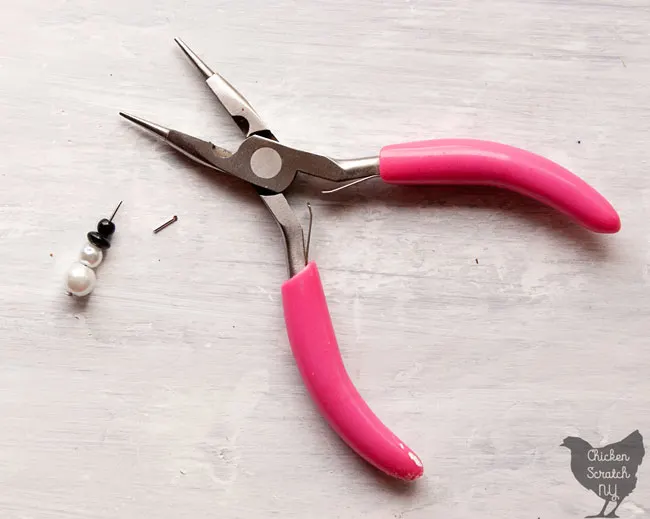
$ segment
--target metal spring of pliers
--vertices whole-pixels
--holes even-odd
[[[362,458],[388,475],[405,480],[415,480],[423,474],[423,464],[420,458],[375,415],[358,392],[344,367],[316,263],[310,261],[302,227],[283,194],[292,184],[299,173],[323,179],[345,186],[376,177],[389,184],[430,185],[489,185],[510,190],[535,199],[566,215],[585,228],[598,233],[617,233],[621,227],[619,216],[610,203],[589,185],[569,171],[548,159],[512,146],[476,139],[437,139],[383,147],[377,157],[343,160],[336,160],[281,144],[251,105],[225,78],[211,70],[182,40],[174,39],[204,77],[207,84],[246,137],[237,150],[232,152],[195,137],[122,112],[122,116],[148,130],[197,163],[212,169],[241,179],[254,187],[280,228],[287,252],[288,277],[281,288],[284,316],[291,349],[304,383],[319,411],[338,435]]]

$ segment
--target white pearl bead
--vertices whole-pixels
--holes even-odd
[[[65,283],[67,291],[73,295],[81,297],[89,294],[94,288],[96,281],[96,276],[94,271],[87,266],[79,262],[74,262],[68,270],[65,277]]]
[[[87,243],[82,249],[80,253],[80,257],[79,262],[91,268],[96,268],[101,262],[103,258],[103,253],[101,249],[90,243]]]

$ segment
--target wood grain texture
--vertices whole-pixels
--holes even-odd
[[[580,486],[571,473],[569,451],[558,446],[566,435],[579,435],[597,447],[638,430],[650,438],[648,333],[650,329],[650,179],[648,163],[650,55],[648,51],[650,8],[646,0],[356,1],[139,1],[25,0],[4,5],[0,22],[0,291],[0,518],[5,519],[226,517],[231,518],[579,518],[597,512],[602,502]],[[320,195],[320,185],[302,180],[288,197],[306,223],[308,200],[315,211],[311,257],[318,262],[346,367],[371,406],[423,459],[426,476],[415,485],[401,486],[377,475],[346,448],[320,419],[301,384],[286,340],[279,289],[286,272],[282,242],[274,222],[248,186],[206,174],[117,117],[121,109],[233,147],[241,136],[172,40],[179,36],[243,92],[285,143],[338,157],[373,155],[385,144],[440,137],[485,138],[523,147],[562,163],[599,189],[621,213],[622,231],[614,236],[591,235],[537,204],[498,190],[394,188],[372,181],[330,196]],[[91,298],[82,305],[64,295],[60,279],[97,220],[123,200],[114,240]],[[619,508],[619,517],[650,517],[650,470],[642,464],[637,489]],[[175,213],[179,221],[156,236],[151,231]]]

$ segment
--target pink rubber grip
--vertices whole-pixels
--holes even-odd
[[[567,215],[588,229],[601,233],[614,233],[620,230],[621,223],[617,213],[607,200],[581,179],[563,167],[545,158],[518,148],[493,142],[469,139],[441,139],[386,146],[381,150],[379,166],[381,178],[388,183],[399,184],[457,184],[489,185],[509,189],[537,200]]]
[[[285,321],[291,348],[304,383],[322,415],[343,440],[362,458],[390,476],[405,480],[413,480],[423,475],[423,466],[419,458],[378,419],[355,388],[343,364],[330,316],[319,273],[315,263],[310,262],[304,269],[283,284],[282,293]]]

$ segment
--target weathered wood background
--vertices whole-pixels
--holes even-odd
[[[24,0],[4,3],[0,20],[0,418],[0,515],[1,519],[196,518],[578,518],[597,513],[603,503],[574,479],[563,437],[576,434],[598,447],[637,430],[650,436],[650,302],[650,176],[647,153],[650,128],[650,5],[647,0],[343,1],[139,1]],[[178,35],[241,90],[284,142],[340,158],[376,154],[383,145],[439,137],[477,137],[523,147],[562,163],[599,189],[618,208],[624,225],[617,235],[592,235],[535,202],[498,190],[395,188],[371,181],[334,195],[321,195],[322,184],[302,180],[288,197],[306,225],[308,201],[315,211],[311,256],[319,265],[344,360],[355,383],[374,410],[424,460],[425,478],[406,486],[378,476],[345,447],[317,414],[296,371],[285,333],[279,289],[286,275],[283,245],[275,223],[249,186],[198,169],[117,116],[121,109],[234,148],[241,136],[172,39]],[[82,305],[64,294],[60,279],[96,222],[122,201],[116,233],[93,295]],[[650,470],[642,464],[637,489],[618,509],[619,517],[650,517]],[[151,230],[176,213],[179,221],[156,236]]]

